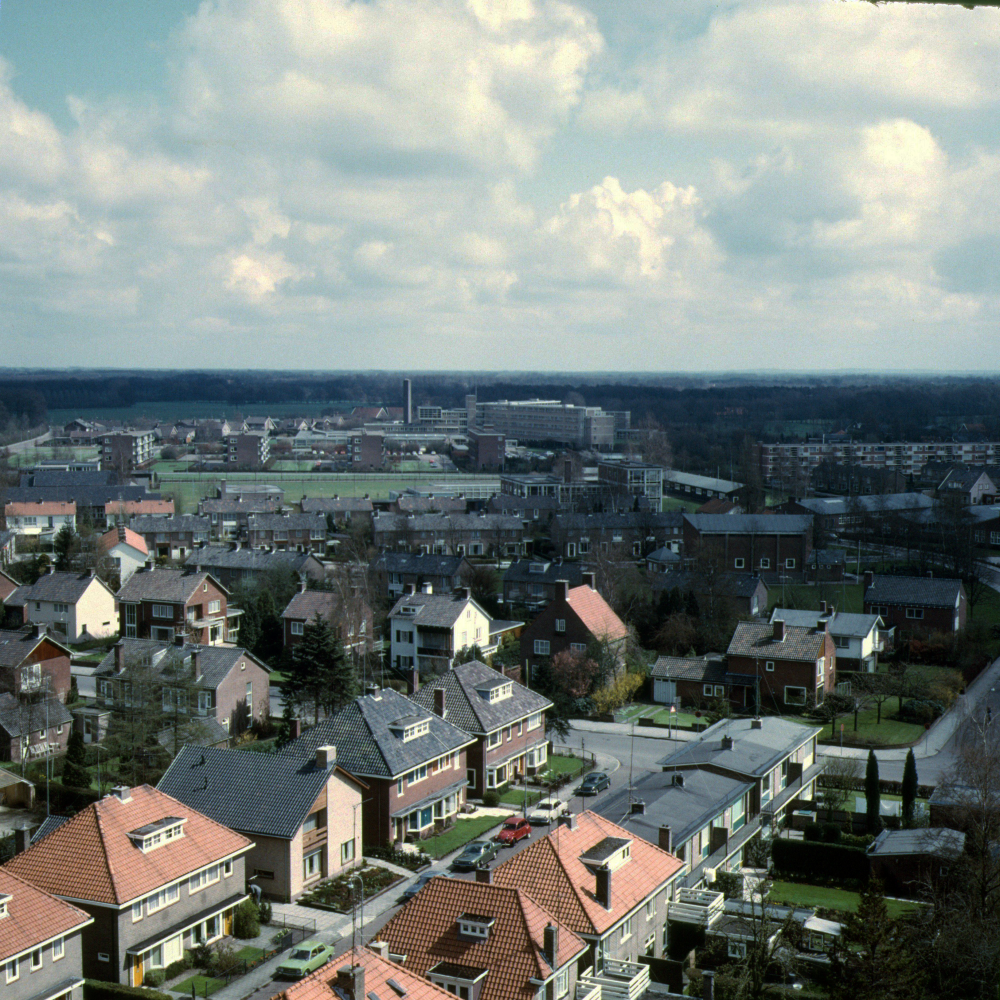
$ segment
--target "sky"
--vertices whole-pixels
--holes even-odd
[[[1000,15],[996,9],[822,0],[302,0],[0,0],[0,365],[48,367],[625,371],[997,371],[1000,365]]]

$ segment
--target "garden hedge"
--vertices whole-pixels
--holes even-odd
[[[819,876],[828,878],[857,880],[863,883],[867,881],[869,870],[869,862],[864,848],[845,845],[802,840],[791,840],[779,838],[772,842],[772,859],[775,869],[782,874]]]
[[[159,991],[141,987],[134,987],[117,983],[94,980],[85,980],[83,990],[83,1000],[140,1000],[174,1000],[168,994]]]

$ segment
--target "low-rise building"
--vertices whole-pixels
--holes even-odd
[[[101,450],[101,469],[127,472],[145,465],[154,459],[156,442],[154,432],[150,430],[124,430],[100,435],[96,438]]]
[[[69,500],[39,500],[19,502],[6,502],[4,509],[4,527],[16,534],[36,538],[42,543],[51,543],[58,531],[67,525],[75,532],[77,509],[75,501]]]
[[[907,633],[956,632],[965,626],[967,613],[967,596],[962,581],[957,579],[876,575],[870,572],[864,574],[864,613],[878,615],[886,625]]]
[[[413,586],[415,592],[421,592],[425,585],[430,585],[433,593],[451,593],[463,585],[464,580],[472,570],[472,566],[464,556],[447,556],[422,553],[398,552],[383,552],[370,563],[370,569],[375,579],[377,592],[395,598],[402,594],[407,585]]]
[[[322,556],[326,551],[327,526],[325,515],[318,513],[280,513],[276,514],[253,514],[248,517],[246,532],[248,543],[252,548],[266,547],[278,550],[309,551]]]
[[[682,542],[682,515],[678,512],[630,511],[618,513],[580,513],[558,514],[552,518],[550,530],[553,549],[561,556],[571,559],[579,558],[584,561],[592,555],[609,553],[639,559],[659,548]]]
[[[346,598],[332,591],[309,590],[303,586],[290,600],[282,614],[285,648],[292,648],[300,641],[305,631],[305,626],[318,617],[330,623],[346,652],[357,657],[373,649],[373,615],[371,607],[359,596]]]
[[[524,547],[524,525],[520,518],[498,514],[453,512],[406,515],[380,512],[373,518],[373,538],[375,547],[381,551],[390,550],[431,553],[443,555],[462,555],[512,558],[521,554]]]
[[[370,525],[374,510],[372,501],[366,496],[362,498],[341,497],[325,498],[310,498],[303,496],[300,502],[301,512],[308,514],[321,514],[332,519],[335,526],[342,527],[357,523]]]
[[[548,757],[548,739],[546,733],[546,712],[553,706],[549,700],[481,662],[472,661],[454,667],[420,687],[412,696],[412,700],[476,737],[476,742],[467,749],[467,775],[469,792],[480,797],[484,791],[502,787],[519,776],[534,774],[545,768]]]
[[[72,725],[73,715],[55,695],[40,700],[19,697],[3,691],[0,695],[0,759],[18,764],[43,758],[47,756],[65,751]]]
[[[812,550],[813,517],[800,514],[720,514],[682,514],[684,557],[691,565],[712,566],[715,570],[725,572],[747,572],[757,574],[768,580],[777,580],[780,575],[788,579],[805,580]]]
[[[662,506],[664,475],[664,470],[662,466],[632,460],[620,461],[603,460],[598,463],[598,481],[607,485],[614,492],[643,497],[650,501],[653,509],[659,511]]]
[[[966,834],[957,830],[946,828],[919,828],[906,830],[883,830],[867,849],[871,876],[880,879],[887,894],[912,898],[924,898],[930,887],[946,884],[954,866],[961,857],[965,848]]]
[[[108,559],[114,564],[121,582],[125,581],[140,567],[146,564],[150,556],[149,549],[143,536],[121,524],[108,530],[98,541],[98,554],[101,559]]]
[[[819,611],[794,610],[775,607],[771,613],[771,623],[780,618],[789,626],[797,626],[815,629],[825,622],[836,648],[837,670],[854,670],[869,673],[875,672],[878,661],[878,653],[884,648],[886,629],[879,615],[838,612],[822,600]]]
[[[114,634],[117,630],[116,600],[114,594],[102,580],[91,572],[81,574],[49,570],[32,585],[22,587],[8,598],[8,608],[15,599],[24,607],[24,620],[29,623],[47,626],[57,638],[67,642],[78,642],[93,638],[103,638]]]
[[[48,633],[45,625],[36,625],[26,629],[15,631],[0,631],[0,690],[10,692],[17,696],[37,693],[46,688],[64,704],[71,688],[70,650]]]
[[[270,439],[266,431],[247,431],[237,434],[231,434],[224,439],[226,461],[228,466],[235,469],[239,468],[258,469],[263,468],[270,459]]]
[[[539,611],[556,597],[557,582],[564,581],[573,589],[583,583],[583,567],[578,563],[564,563],[561,559],[549,560],[538,558],[527,558],[511,562],[503,577],[503,599],[506,604],[523,604],[530,610]]]
[[[254,842],[246,857],[247,877],[254,878],[266,897],[291,903],[323,878],[336,876],[359,865],[362,859],[362,798],[368,787],[337,765],[336,747],[320,746],[312,759],[225,749],[183,747],[157,786],[160,790]]]
[[[256,549],[244,547],[239,541],[224,545],[202,545],[189,552],[184,561],[185,566],[193,568],[198,572],[208,572],[225,587],[231,589],[244,582],[257,582],[267,578],[269,574],[287,572],[298,578],[320,582],[326,578],[326,570],[322,562],[309,551]]]
[[[244,860],[252,842],[154,788],[145,785],[131,790],[123,786],[77,813],[7,863],[4,870],[86,911],[94,921],[82,928],[83,968],[85,978],[141,986],[148,971],[165,969],[198,943],[214,943],[232,931],[233,909],[246,898]]]
[[[650,671],[653,701],[669,705],[704,708],[715,702],[726,701],[735,709],[753,709],[757,704],[757,678],[752,675],[735,674],[729,671],[723,657],[717,654],[709,654],[699,657],[681,657],[659,656]]]
[[[0,970],[3,974],[5,1000],[82,1000],[83,978],[82,933],[94,920],[87,912],[41,889],[4,868],[0,868]]]
[[[212,521],[208,515],[174,515],[167,518],[155,516],[134,516],[129,523],[130,530],[143,537],[149,552],[159,558],[183,561],[188,553],[199,545],[209,541],[212,531]]]

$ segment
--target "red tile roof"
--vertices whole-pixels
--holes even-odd
[[[26,501],[24,502],[10,502],[5,505],[5,514],[8,518],[12,516],[53,515],[76,514],[76,501]]]
[[[555,919],[527,894],[526,889],[435,877],[379,932],[379,940],[388,941],[391,953],[406,955],[406,967],[422,976],[439,963],[445,962],[489,970],[479,1000],[529,1000],[537,995],[538,986],[530,984],[529,979],[545,979],[554,972],[544,957],[544,928]],[[494,918],[487,940],[465,940],[457,935],[457,918],[464,913],[472,913]],[[587,944],[566,926],[560,926],[556,969],[584,953]]]
[[[114,501],[106,503],[105,512],[107,516],[122,514],[137,515],[172,515],[175,511],[173,499],[149,499],[151,500]]]
[[[61,896],[113,904],[123,904],[215,862],[250,849],[252,842],[186,805],[146,784],[131,790],[131,799],[123,802],[112,794],[89,806],[9,862],[5,868],[46,890]],[[144,853],[128,837],[129,832],[167,817],[185,817],[184,836]]]
[[[594,637],[600,639],[619,639],[627,636],[627,627],[597,591],[588,586],[585,585],[568,590],[567,602]]]
[[[0,868],[0,898],[7,894],[11,897],[7,902],[7,916],[0,920],[0,962],[29,950],[42,942],[81,928],[92,921],[89,914],[47,893],[19,877],[6,868]]]
[[[143,537],[127,527],[119,525],[102,535],[98,544],[98,548],[101,553],[106,553],[120,543],[125,543],[142,553],[148,555],[147,545]]]
[[[682,863],[678,858],[589,810],[576,816],[576,829],[561,825],[495,869],[494,882],[502,886],[522,886],[547,911],[578,934],[601,935],[682,870]],[[611,882],[612,910],[605,909],[595,895],[595,877],[579,859],[586,851],[608,837],[631,840],[631,858],[613,871]]]
[[[395,1000],[401,995],[388,984],[391,979],[405,990],[405,1000],[452,1000],[454,995],[365,948],[354,948],[325,966],[275,995],[271,1000],[340,1000],[341,994],[335,993],[333,988],[337,981],[338,969],[359,965],[365,968],[365,997],[352,998],[352,1000],[367,1000],[368,995],[373,993],[383,1000]]]

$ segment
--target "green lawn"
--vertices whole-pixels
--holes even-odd
[[[172,992],[176,992],[189,996],[208,997],[227,984],[225,980],[205,976],[200,974],[196,974],[170,988]]]
[[[978,598],[974,608],[970,608],[969,621],[984,622],[991,625],[1000,624],[1000,593],[990,587],[983,588],[983,593]]]
[[[824,583],[813,585],[801,584],[771,585],[769,590],[768,609],[779,607],[802,610],[819,610],[821,599],[833,604],[839,611],[851,613],[861,613],[863,609],[863,584],[848,584]]]
[[[680,511],[685,512],[694,512],[706,501],[693,501],[672,497],[664,497],[662,501],[662,512]]]
[[[502,821],[497,816],[480,816],[467,818],[458,818],[452,828],[439,835],[421,841],[419,845],[433,858],[438,859],[462,847],[466,844],[481,837],[494,828]]]
[[[269,675],[269,682],[272,684],[279,684],[284,683],[287,679],[287,675],[279,670],[272,670]]]
[[[693,713],[679,712],[671,714],[668,710],[661,710],[652,716],[654,722],[663,725],[671,723],[676,726],[687,727],[693,727],[695,723],[707,721],[703,717],[699,720]]]
[[[547,760],[548,770],[560,775],[572,775],[580,772],[588,766],[586,762],[577,757],[561,755],[551,755]]]
[[[856,912],[859,900],[859,893],[841,889],[817,886],[796,882],[779,881],[774,881],[768,896],[769,902],[812,907],[824,907],[849,912]],[[911,902],[895,900],[887,900],[887,907],[891,916],[899,916],[906,912],[916,910],[920,904]]]
[[[501,795],[500,802],[504,805],[510,805],[518,808],[523,807],[525,800],[525,793],[523,788],[518,788],[512,787]],[[530,808],[541,797],[541,793],[536,791],[529,790],[527,796],[527,802]]]
[[[264,950],[257,947],[248,945],[239,949],[236,954],[236,958],[241,961],[245,961],[249,963],[255,962],[265,954]]]
[[[825,724],[819,739],[839,741],[841,723],[845,742],[856,738],[877,737],[887,744],[914,742],[925,733],[923,725],[905,722],[889,717],[889,713],[896,710],[896,698],[882,706],[882,722],[877,724],[877,709],[869,709],[858,713],[858,729],[855,733],[853,714],[838,719],[833,737],[829,724]],[[800,718],[795,721],[805,721]]]

